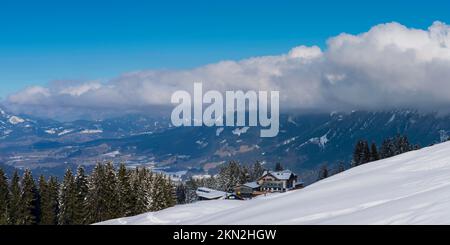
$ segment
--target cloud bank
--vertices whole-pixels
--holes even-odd
[[[238,61],[224,61],[188,70],[155,70],[131,72],[106,82],[92,81],[55,81],[44,87],[38,86],[30,87],[9,96],[5,102],[18,111],[56,114],[62,111],[67,112],[120,110],[124,111],[155,106],[169,106],[172,92],[181,89],[191,91],[194,82],[203,82],[205,90],[213,89],[221,91],[232,90],[280,90],[280,109],[290,109],[320,111],[375,110],[402,108],[414,108],[426,110],[446,110],[450,105],[450,26],[440,22],[435,22],[426,30],[409,28],[395,22],[375,26],[365,33],[354,35],[344,33],[329,39],[325,51],[316,46],[297,46],[284,55],[256,57]],[[45,108],[44,112],[34,108]]]

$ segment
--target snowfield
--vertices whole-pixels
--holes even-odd
[[[310,224],[450,224],[450,141],[441,144],[360,166],[311,185],[301,190],[259,197],[252,200],[244,201],[229,200],[203,201],[186,205],[179,205],[162,211],[142,214],[137,216],[112,220],[101,223],[109,225],[120,224],[138,225],[145,224],[151,225],[170,224]]]
[[[25,120],[19,117],[15,116],[11,116],[8,120],[11,124],[15,125],[25,122]],[[3,112],[2,114],[4,114]]]

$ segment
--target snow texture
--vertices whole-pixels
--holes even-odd
[[[242,127],[244,128],[237,128],[232,131],[233,134],[239,136],[242,134],[244,134],[251,128],[247,127]]]
[[[84,134],[96,134],[103,133],[103,130],[97,129],[85,129],[87,130],[83,130],[79,133]]]
[[[11,116],[8,121],[12,124],[15,125],[25,122],[25,120],[19,117],[15,116]]]
[[[221,128],[217,128],[216,131],[216,135],[217,137],[221,135],[220,134],[224,131],[224,129],[222,126]]]

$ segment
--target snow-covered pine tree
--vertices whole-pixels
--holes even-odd
[[[40,200],[39,193],[32,175],[30,170],[27,169],[24,174],[22,180],[22,187],[21,200],[22,206],[19,224],[24,225],[32,225],[40,223]]]
[[[168,179],[162,174],[155,174],[153,178],[153,187],[151,193],[152,200],[151,211],[156,211],[164,209],[170,207],[174,205],[174,201],[172,193],[172,185]]]
[[[129,216],[133,214],[133,209],[135,197],[134,199],[131,186],[131,182],[130,173],[127,169],[125,165],[126,164],[121,163],[117,174],[118,182],[118,192],[120,205],[119,206],[119,212],[121,217],[125,216]]]
[[[251,168],[250,179],[250,181],[256,181],[257,179],[261,177],[264,172],[264,168],[263,167],[259,161],[256,161]]]
[[[60,192],[59,201],[59,205],[60,211],[58,217],[58,224],[63,225],[71,225],[75,223],[76,201],[76,195],[75,180],[71,170],[67,169],[62,183]]]
[[[47,184],[48,198],[49,202],[48,209],[49,207],[48,218],[48,222],[55,225],[58,224],[59,204],[59,198],[60,186],[56,177],[52,176],[48,180]]]
[[[117,181],[114,167],[112,163],[110,162],[105,164],[99,163],[97,164],[89,178],[89,189],[87,197],[87,207],[88,213],[89,223],[93,223],[115,218],[119,217],[117,212],[118,206]]]
[[[219,190],[226,191],[229,186],[228,181],[229,183],[230,169],[229,164],[222,164],[219,169],[219,171],[217,175],[217,185]]]
[[[83,166],[79,166],[77,169],[77,173],[75,179],[75,186],[76,200],[75,211],[74,224],[80,225],[81,224],[87,224],[88,217],[87,216],[87,205],[86,201],[89,189],[88,182],[88,178],[86,174],[85,175],[85,170]]]
[[[222,191],[231,192],[233,191],[235,186],[241,183],[241,168],[238,162],[234,161],[230,161],[229,163],[221,166],[219,172],[217,180],[218,182],[218,186]]]
[[[9,224],[8,213],[10,197],[7,177],[3,170],[1,168],[0,171],[0,225],[4,225]]]
[[[167,203],[166,208],[176,205],[176,195],[175,190],[176,192],[176,187],[174,183],[171,178],[167,176],[163,176],[165,181],[165,194]]]
[[[414,147],[410,144],[407,136],[403,136],[399,135],[396,138],[396,144],[397,154],[401,154],[412,150],[413,148]]]
[[[210,177],[203,178],[198,181],[200,181],[199,186],[205,187],[213,189],[218,189],[221,187],[218,187],[217,180],[214,176],[210,176]]]
[[[48,184],[44,176],[42,174],[39,179],[39,184],[38,182],[41,204],[41,217],[40,224],[45,225],[54,225],[54,219],[52,205],[50,198],[50,192]]]
[[[145,169],[141,169],[137,168],[132,172],[131,182],[131,186],[133,195],[131,197],[134,204],[133,206],[131,215],[135,215],[146,212],[147,210],[147,204],[148,196],[147,191],[144,184],[145,180],[144,176],[145,174]]]
[[[153,185],[150,190],[150,196],[151,202],[149,206],[149,210],[152,211],[156,211],[160,210],[163,205],[164,201],[163,198],[163,192],[164,184],[162,181],[162,177],[161,179],[160,174],[155,174],[152,178],[152,183]]]
[[[197,198],[196,191],[198,187],[199,187],[197,181],[193,178],[192,177],[187,181],[186,182],[186,203],[191,203],[196,201],[198,197]]]
[[[107,211],[106,215],[106,219],[111,219],[121,217],[121,215],[119,207],[119,193],[117,192],[118,188],[118,182],[115,168],[113,163],[111,162],[107,162],[105,166],[105,179],[103,182],[103,187],[106,200],[106,205],[107,205],[106,209]]]
[[[97,163],[90,176],[88,181],[89,189],[87,197],[87,222],[92,223],[101,221],[104,216],[105,208],[105,201],[103,195],[102,186],[102,182],[105,175],[105,171],[104,167],[101,163]]]
[[[179,183],[176,187],[176,204],[184,204],[186,203],[187,195],[187,189],[185,184],[183,183]]]
[[[21,198],[21,193],[20,178],[17,171],[15,171],[11,180],[10,187],[10,195],[9,212],[9,224],[16,225],[20,224],[21,216],[22,205]]]
[[[154,197],[155,193],[154,192],[154,187],[158,185],[156,177],[156,174],[155,174],[148,169],[144,167],[143,169],[142,167],[140,174],[141,174],[142,182],[141,181],[142,186],[141,188],[145,198],[144,203],[146,204],[145,208],[145,212],[150,211],[154,211],[155,202]]]
[[[249,182],[251,178],[250,175],[250,171],[248,167],[246,166],[242,166],[240,167],[239,176],[239,184],[243,184]]]
[[[246,174],[244,169],[240,164],[239,162],[235,161],[231,161],[230,164],[230,179],[229,188],[227,189],[229,192],[233,192],[235,187],[240,184],[247,182],[247,174]]]

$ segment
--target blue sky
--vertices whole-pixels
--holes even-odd
[[[45,84],[53,80],[64,79],[83,80],[112,78],[124,72],[147,69],[178,69],[189,68],[226,59],[239,59],[254,56],[285,53],[291,48],[298,45],[318,45],[324,48],[327,38],[345,32],[354,34],[367,31],[371,27],[380,23],[396,21],[409,27],[426,28],[436,19],[450,24],[450,1],[442,1],[376,1],[367,4],[360,1],[245,1],[174,1],[83,1],[37,1],[5,0],[0,5],[0,98],[30,85]]]

